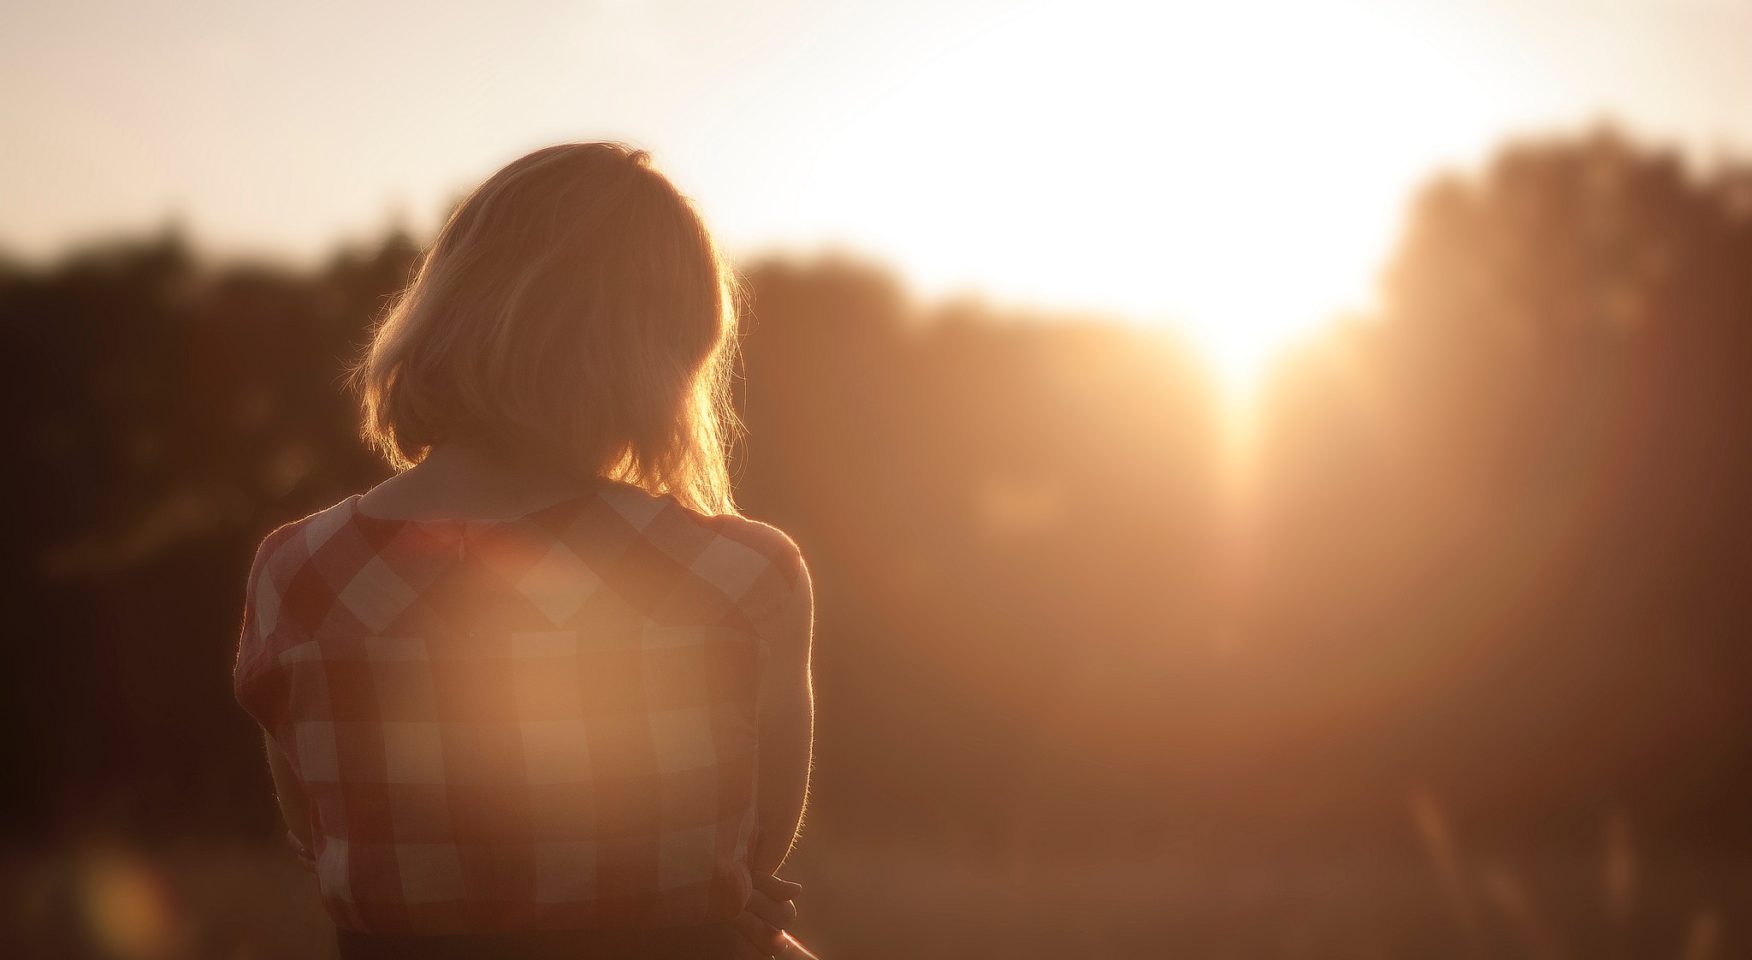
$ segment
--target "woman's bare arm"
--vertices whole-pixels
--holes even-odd
[[[757,784],[757,838],[750,865],[756,876],[770,876],[778,870],[789,854],[801,823],[807,800],[813,733],[813,696],[810,664],[814,613],[812,587],[807,570],[803,569],[788,601],[771,624],[768,661],[762,678],[759,712],[760,767]]]

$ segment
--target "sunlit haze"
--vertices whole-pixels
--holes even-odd
[[[417,956],[1125,957],[1608,960],[1752,958],[1752,443],[1752,0],[26,0],[0,4],[0,343],[7,411],[7,687],[0,959],[259,960]],[[694,204],[733,262],[701,256],[690,208],[626,165],[646,162]],[[736,288],[734,336],[715,306]]]
[[[423,232],[456,193],[521,151],[559,139],[617,137],[650,148],[740,255],[839,246],[891,265],[922,295],[974,292],[997,302],[1098,310],[1184,331],[1231,389],[1249,385],[1277,349],[1341,311],[1368,306],[1375,268],[1392,242],[1407,192],[1436,168],[1474,163],[1502,137],[1612,118],[1641,133],[1709,151],[1752,142],[1752,114],[1725,92],[1752,79],[1742,40],[1752,33],[1752,5],[1688,0],[1607,3],[1537,2],[1034,3],[554,3],[508,0],[458,9],[411,3],[40,5],[7,11],[0,35],[1,122],[16,135],[0,155],[0,247],[36,258],[117,228],[149,230],[173,217],[215,251],[306,258],[395,222]]]

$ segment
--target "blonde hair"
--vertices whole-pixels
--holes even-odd
[[[736,302],[734,278],[693,205],[650,165],[648,154],[619,143],[572,143],[540,149],[504,167],[463,199],[423,256],[414,279],[385,314],[353,375],[363,406],[363,436],[399,470],[420,462],[436,443],[457,440],[486,443],[512,457],[559,467],[569,473],[628,482],[707,514],[735,513],[727,465],[727,446],[740,431],[729,401],[736,349]]]

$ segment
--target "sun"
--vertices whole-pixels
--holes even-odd
[[[822,132],[816,180],[800,186],[799,197],[830,196],[855,204],[856,243],[890,260],[927,293],[975,290],[991,301],[1102,312],[1175,331],[1206,357],[1223,392],[1237,399],[1254,393],[1283,352],[1346,312],[1367,309],[1377,268],[1390,250],[1408,194],[1434,164],[1489,140],[1492,94],[1443,53],[1444,38],[1427,23],[1391,20],[1384,6],[1357,0],[1316,5],[1043,3],[1024,7],[925,63],[875,102],[847,111],[844,128]]]

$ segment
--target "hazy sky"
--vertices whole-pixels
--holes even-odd
[[[1752,147],[1752,2],[1575,0],[1350,2],[1030,3],[936,0],[669,3],[445,2],[61,2],[9,3],[0,19],[0,247],[34,258],[113,229],[149,230],[175,212],[205,247],[302,257],[379,231],[393,215],[423,231],[446,200],[523,151],[556,140],[615,136],[649,148],[738,253],[839,243],[893,264],[927,293],[979,287],[1003,299],[1117,309],[1139,314],[1307,316],[1365,296],[1373,265],[1390,242],[1404,193],[1436,165],[1474,162],[1503,135],[1615,116],[1636,132],[1709,150]]]

